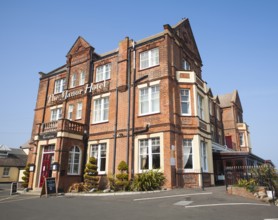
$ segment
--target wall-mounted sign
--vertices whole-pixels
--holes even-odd
[[[83,88],[79,88],[76,90],[66,90],[61,93],[57,94],[52,94],[48,96],[48,103],[59,103],[64,101],[68,99],[84,95],[88,93],[97,94],[109,91],[110,86],[110,82],[109,81],[105,81],[96,84],[92,83],[90,84],[86,84]]]
[[[48,132],[50,133],[40,134],[39,136],[39,140],[47,140],[52,139],[57,137],[57,132]]]

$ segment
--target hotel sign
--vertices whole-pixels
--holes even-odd
[[[74,90],[66,90],[61,93],[57,94],[52,94],[48,96],[48,104],[56,103],[60,103],[68,99],[84,95],[88,93],[95,94],[103,93],[104,92],[109,91],[110,86],[110,82],[107,82],[106,81],[99,83],[95,84],[93,83],[85,85],[83,88],[81,88]]]

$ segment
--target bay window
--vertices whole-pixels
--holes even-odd
[[[192,140],[190,139],[184,139],[183,142],[183,168],[186,170],[193,169],[193,157]]]
[[[180,91],[181,107],[181,111],[182,115],[190,115],[190,90],[188,89],[181,89]]]
[[[198,115],[200,118],[200,119],[204,120],[204,98],[200,95],[198,93],[197,98],[198,104],[197,102],[198,110]]]
[[[201,141],[201,166],[204,172],[207,172],[208,171],[207,156],[207,147],[205,142],[203,141]]]

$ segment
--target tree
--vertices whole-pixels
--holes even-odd
[[[90,157],[89,159],[89,163],[86,164],[86,167],[84,171],[85,172],[84,177],[84,182],[85,190],[88,191],[92,190],[93,189],[98,189],[98,185],[99,177],[96,176],[98,176],[97,165],[97,161],[94,157]]]
[[[118,188],[122,190],[127,190],[129,186],[128,175],[128,165],[125,163],[127,162],[121,161],[118,166],[118,171],[120,171],[120,173],[116,175],[117,181],[116,179],[115,184],[117,187]]]
[[[24,176],[22,178],[24,182],[22,183],[22,187],[27,188],[28,188],[29,179],[30,173],[30,164],[28,163],[25,168],[24,173],[23,171]]]

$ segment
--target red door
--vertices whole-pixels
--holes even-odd
[[[227,136],[225,137],[226,141],[226,144],[228,148],[233,149],[232,138],[231,136]]]
[[[54,153],[45,153],[44,155],[43,153],[43,158],[41,172],[40,182],[39,187],[43,187],[42,186],[44,182],[44,178],[51,177],[51,166],[52,158],[54,157]]]

